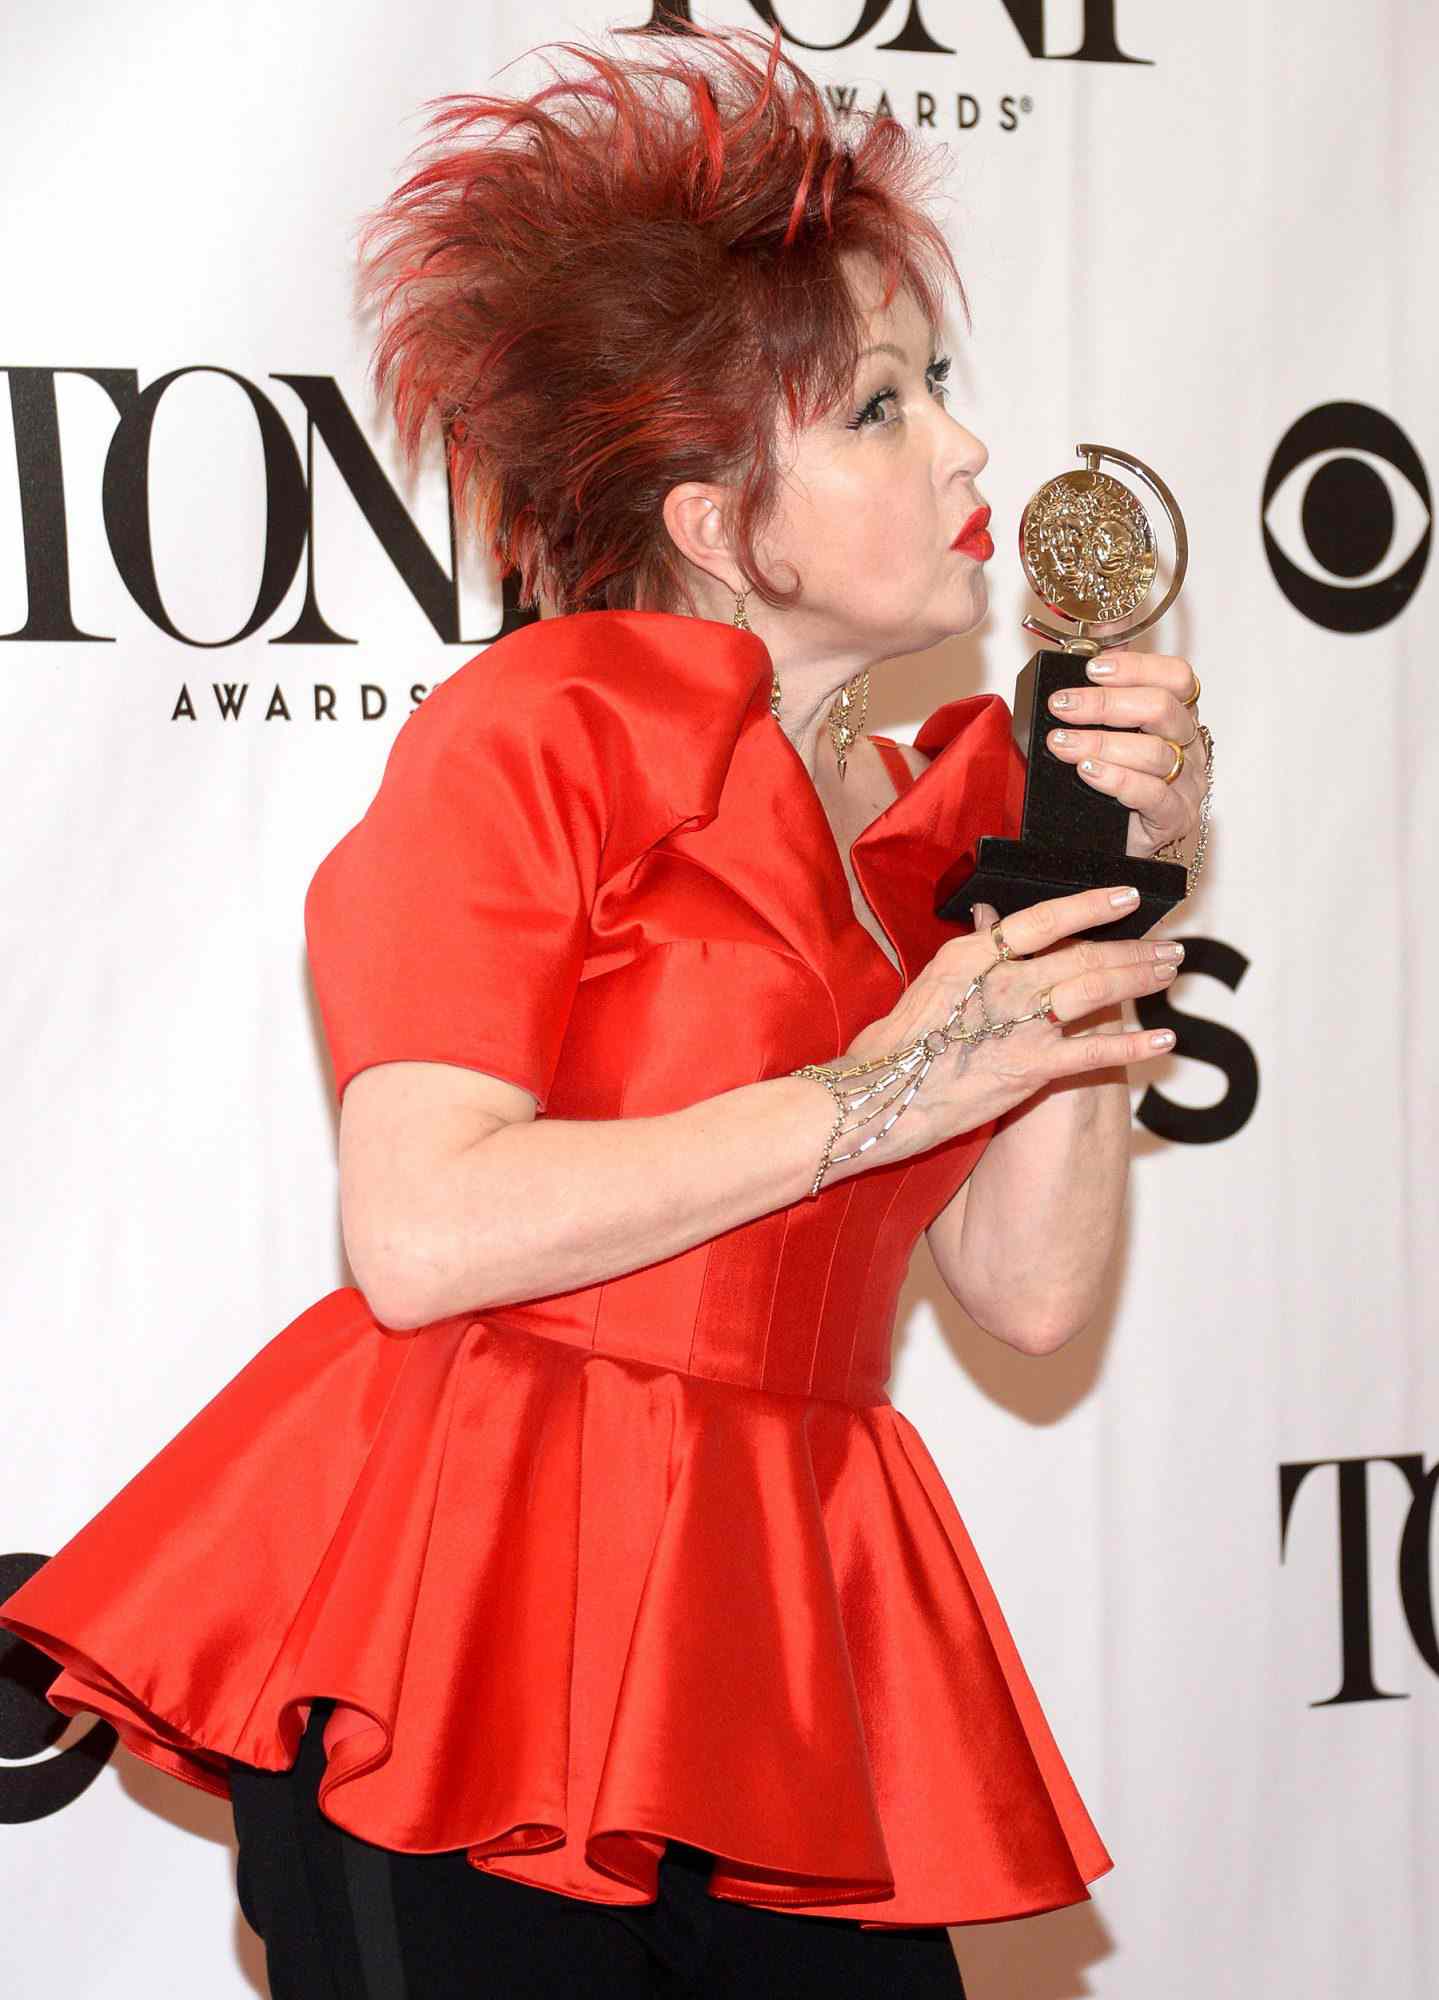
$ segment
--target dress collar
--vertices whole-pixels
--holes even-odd
[[[835,834],[803,760],[770,711],[773,659],[757,633],[681,613],[624,610],[577,613],[545,623],[552,633],[604,642],[594,652],[636,661],[640,675],[618,674],[627,688],[644,688],[641,717],[654,727],[645,754],[664,789],[671,826],[666,845],[716,873],[743,896],[787,948],[811,965],[831,990],[841,1024],[858,1010],[856,1026],[888,1009],[944,942],[962,931],[934,917],[937,883],[964,870],[979,834],[1018,831],[1024,771],[1003,700],[987,694],[948,702],[927,717],[914,738],[929,764],[849,845],[855,879],[896,950],[904,980],[856,916]]]
[[[998,696],[983,695],[952,700],[933,711],[916,732],[915,747],[929,756],[929,764],[851,843],[851,860],[861,889],[897,947],[908,983],[945,941],[965,931],[934,916],[935,904],[944,901],[949,886],[973,871],[976,843],[982,834],[1018,835],[1022,814],[1025,765],[1013,738],[1010,711]]]

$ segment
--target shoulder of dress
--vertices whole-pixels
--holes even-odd
[[[502,675],[507,682],[551,686],[591,684],[617,698],[635,699],[701,690],[712,697],[728,693],[742,697],[763,680],[767,693],[770,665],[767,649],[754,633],[710,620],[667,612],[614,610],[526,620],[484,648],[449,676],[449,682]]]
[[[914,734],[914,747],[931,761],[955,742],[996,740],[1012,731],[1012,719],[1008,706],[999,695],[981,694],[948,701],[930,713]]]
[[[764,643],[749,631],[679,614],[605,610],[525,622],[468,659],[430,690],[405,727],[422,733],[436,755],[492,767],[496,758],[548,771],[550,784],[591,797],[608,830],[605,848],[617,866],[681,824],[713,818],[742,730],[768,720],[772,665]]]

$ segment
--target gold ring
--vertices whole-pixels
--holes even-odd
[[[991,947],[995,952],[999,960],[1006,961],[1016,956],[1004,939],[1001,926],[997,923],[991,927]]]
[[[1177,778],[1183,767],[1185,759],[1184,747],[1170,739],[1161,738],[1174,753],[1174,760],[1171,768],[1165,776],[1163,782],[1167,785],[1172,783]]]
[[[1047,986],[1036,995],[1034,1004],[1036,1011],[1040,1012],[1047,1021],[1056,1026],[1063,1026],[1062,1021],[1052,1007],[1052,986]]]
[[[1183,705],[1192,708],[1197,704],[1201,693],[1201,681],[1191,664],[1191,672],[1194,682],[1193,691],[1183,699]]]

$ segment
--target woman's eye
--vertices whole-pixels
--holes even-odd
[[[898,390],[891,386],[876,393],[849,422],[848,428],[857,430],[863,428],[888,428],[892,425],[884,416],[886,405],[898,401]],[[926,379],[931,392],[942,402],[947,398],[946,380],[950,372],[951,358],[945,355],[929,365],[926,374]]]
[[[864,405],[850,422],[849,427],[855,429],[875,426],[887,403],[897,398],[897,391],[891,387],[877,393]]]

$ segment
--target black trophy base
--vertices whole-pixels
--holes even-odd
[[[940,885],[935,914],[942,921],[972,928],[970,905],[980,901],[994,908],[1002,919],[1035,903],[1106,885],[1135,887],[1141,892],[1138,906],[1115,920],[1072,934],[1077,937],[1118,940],[1142,936],[1183,900],[1187,886],[1187,869],[1180,863],[1066,849],[1047,850],[1021,840],[984,835],[973,855],[965,856]]]

